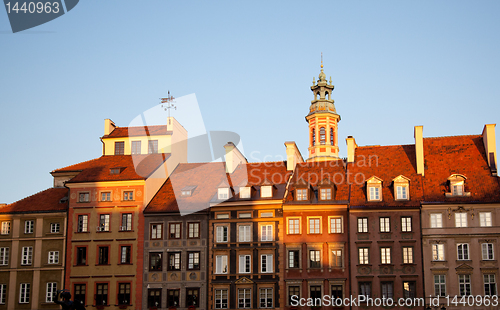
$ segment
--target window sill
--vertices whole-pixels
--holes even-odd
[[[129,262],[127,263],[119,263],[119,265],[133,265],[133,264]]]
[[[95,266],[109,266],[112,264],[107,263],[109,264],[95,264]]]
[[[90,265],[87,264],[75,264],[77,265],[73,265],[73,267],[85,267]]]

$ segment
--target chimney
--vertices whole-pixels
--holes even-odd
[[[116,127],[115,123],[111,120],[109,119],[105,119],[104,130],[104,135],[109,135]]]
[[[232,142],[228,142],[224,147],[226,151],[225,159],[226,165],[226,173],[233,173],[239,164],[244,163],[248,163],[247,159],[244,156]]]
[[[346,139],[347,149],[348,152],[347,163],[353,163],[355,158],[355,150],[358,146],[355,141],[355,140],[352,136],[348,136]]]
[[[414,129],[415,146],[416,158],[417,174],[424,176],[424,159],[423,138],[423,126],[415,126]]]
[[[496,154],[496,145],[495,128],[496,124],[485,124],[482,134],[483,138],[483,143],[485,148],[487,160],[492,174],[493,176],[497,176],[497,170],[496,165],[497,161]]]
[[[298,163],[300,163],[304,162],[303,158],[295,142],[291,141],[289,142],[285,142],[287,158],[287,171],[293,171]]]

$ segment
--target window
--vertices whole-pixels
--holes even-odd
[[[303,201],[307,200],[307,189],[297,189],[296,191],[297,197],[296,201]]]
[[[228,255],[217,255],[216,258],[216,268],[215,273],[218,274],[226,274],[228,273],[227,256]]]
[[[343,289],[342,285],[332,285],[331,288],[331,296],[335,299],[342,299],[343,297]]]
[[[358,223],[358,233],[367,233],[368,231],[368,218],[359,218],[357,219]]]
[[[131,154],[141,154],[141,141],[132,141],[131,144]]]
[[[381,249],[380,247],[381,260],[381,264],[391,264],[391,248],[387,247],[382,247]]]
[[[331,200],[332,198],[332,189],[330,188],[321,188],[320,191],[320,200]]]
[[[459,275],[459,292],[460,296],[464,296],[472,294],[471,293],[471,288],[470,275]]]
[[[259,214],[261,218],[269,217],[273,217],[274,215],[274,213],[272,212],[260,212],[260,214]]]
[[[391,299],[393,298],[393,282],[382,282],[381,284],[381,288],[382,298]]]
[[[130,264],[131,262],[131,246],[121,246],[120,249],[120,263],[123,264]]]
[[[457,247],[457,259],[460,260],[469,260],[469,249],[468,244],[464,243],[462,244],[458,244]]]
[[[320,144],[323,145],[326,143],[326,134],[325,129],[326,128],[322,127],[320,129]]]
[[[414,260],[413,259],[413,247],[403,247],[403,263],[406,264],[413,264]]]
[[[246,199],[250,198],[251,194],[251,187],[240,187],[240,193],[239,195],[241,199]]]
[[[29,303],[30,301],[30,283],[21,283],[20,286],[19,299],[19,303]]]
[[[179,252],[171,252],[169,253],[168,254],[168,262],[169,260],[168,270],[173,271],[175,271],[180,270],[181,262],[181,253]]]
[[[330,128],[330,143],[333,147],[334,143],[334,137],[333,132],[334,134],[333,128]]]
[[[358,248],[358,262],[360,265],[365,264],[369,264],[369,248]]]
[[[321,251],[319,250],[310,250],[309,253],[309,268],[321,268]]]
[[[161,307],[161,293],[162,289],[148,289],[148,306],[149,308],[156,307]]]
[[[199,304],[199,298],[200,294],[199,292],[199,288],[186,288],[186,306],[188,307],[193,306],[197,307]]]
[[[78,215],[78,221],[77,232],[87,232],[88,230],[88,215]]]
[[[239,273],[250,273],[251,271],[251,256],[249,255],[239,255]]]
[[[342,250],[338,249],[334,249],[336,250],[332,250],[332,267],[342,267],[343,265]]]
[[[229,219],[229,213],[217,213],[216,215],[216,219]]]
[[[74,295],[73,293],[74,298],[74,302],[75,304],[79,304],[83,306],[85,306],[86,302],[86,284],[74,284]]]
[[[308,219],[309,225],[309,234],[320,234],[321,232],[321,218],[310,218]]]
[[[170,223],[169,226],[169,239],[180,239],[181,237],[181,223]]]
[[[410,217],[401,217],[401,231],[404,232],[411,232],[412,230],[412,218]]]
[[[298,218],[288,218],[288,234],[300,234],[300,219]]]
[[[98,248],[98,265],[108,265],[109,263],[109,247],[107,246],[101,246],[99,247]]]
[[[148,152],[149,154],[153,154],[158,153],[158,140],[149,140],[148,143]]]
[[[229,188],[225,187],[218,189],[218,199],[220,200],[224,200],[229,198]]]
[[[6,299],[7,285],[5,284],[0,284],[0,304],[4,304],[6,303]]]
[[[495,275],[493,274],[485,274],[483,275],[484,281],[484,295],[487,296],[491,296],[496,295],[497,291],[496,286]]]
[[[121,305],[128,305],[130,304],[131,296],[131,284],[129,283],[120,283],[118,289],[118,304]]]
[[[116,175],[120,174],[121,170],[121,168],[110,168],[110,174],[112,175]]]
[[[87,255],[87,248],[85,247],[77,247],[76,250],[76,265],[86,265]]]
[[[412,281],[404,281],[403,284],[403,297],[406,298],[415,298],[416,296],[416,282]]]
[[[21,265],[31,265],[32,263],[32,258],[33,248],[30,246],[26,247],[22,247],[22,256]]]
[[[188,252],[188,270],[196,270],[200,269],[200,252]]]
[[[48,282],[46,286],[46,302],[49,303],[53,302],[54,300],[57,296],[57,283],[55,282]]]
[[[273,241],[273,226],[271,225],[262,225],[261,228],[261,241]]]
[[[494,258],[493,244],[489,243],[482,243],[481,248],[482,246],[482,260],[493,260]]]
[[[59,233],[60,231],[60,223],[51,223],[50,226],[50,232],[53,233]]]
[[[149,270],[152,271],[162,271],[162,253],[158,252],[150,252],[150,259]]]
[[[273,289],[271,288],[260,288],[259,293],[260,308],[272,308],[273,306]]]
[[[11,250],[7,247],[1,247],[0,250],[0,265],[3,266],[7,266],[9,261],[9,250]]]
[[[178,307],[179,305],[179,300],[180,290],[178,289],[167,289],[167,307]]]
[[[464,183],[462,180],[461,182],[457,182],[453,184],[452,182],[451,186],[452,194],[454,196],[459,196],[463,195],[464,191]]]
[[[2,235],[6,235],[10,234],[10,231],[11,223],[7,221],[5,221],[1,223],[1,233]]]
[[[483,227],[491,227],[492,225],[492,221],[491,212],[481,212],[479,213],[480,221],[480,226]]]
[[[226,289],[215,289],[215,309],[228,309],[228,290]]]
[[[340,217],[330,217],[330,233],[342,233],[342,218]]]
[[[261,186],[261,197],[263,198],[267,198],[272,197],[272,186]]]
[[[312,145],[316,145],[316,138],[315,129],[312,129]]]
[[[300,251],[298,250],[289,250],[288,253],[288,268],[300,268]]]
[[[108,284],[106,283],[97,283],[96,286],[96,292],[95,297],[96,305],[107,305],[108,303]]]
[[[367,297],[371,296],[371,282],[359,282],[359,295],[362,295]]]
[[[294,304],[297,300],[300,300],[300,286],[289,286],[288,289],[288,305],[292,305],[292,301]],[[295,301],[294,303],[293,301],[294,299]]]
[[[446,284],[445,275],[434,275],[434,296],[438,296],[445,297],[446,295]]]
[[[408,186],[406,185],[399,185],[401,186],[396,186],[396,199],[401,200],[408,200]]]
[[[321,288],[323,288],[319,285],[311,285],[310,288],[310,299],[311,297],[314,302],[316,299],[317,298],[322,298],[321,293]]]
[[[240,212],[239,214],[238,212],[238,217],[241,218],[252,218],[252,212]]]
[[[381,200],[380,195],[380,187],[369,187],[369,201],[377,201]]]
[[[381,217],[379,218],[380,226],[380,232],[390,232],[390,218],[388,217]]]
[[[435,214],[431,214],[431,228],[442,228],[442,214],[440,213],[433,213]]]
[[[121,141],[119,142],[115,142],[115,155],[124,155],[125,142]]]
[[[239,234],[238,239],[239,237],[239,242],[251,242],[251,225],[240,225],[239,228]]]
[[[150,238],[151,240],[155,240],[162,239],[162,224],[151,224],[150,229]]]
[[[216,242],[228,242],[228,226],[217,226],[216,229]]]
[[[435,261],[444,261],[444,244],[432,244],[432,260]]]
[[[100,214],[99,217],[99,224],[98,231],[109,231],[110,227],[109,228],[110,220],[110,215],[108,214]]]
[[[467,227],[467,213],[455,213],[455,227]]]
[[[199,238],[200,236],[200,223],[198,222],[194,223],[188,223],[188,238]]]
[[[48,264],[58,264],[59,262],[59,251],[49,251],[48,254]]]
[[[24,233],[27,234],[32,234],[34,230],[34,221],[32,220],[29,220],[25,221]]]
[[[238,289],[238,308],[250,308],[251,306],[251,289],[249,288],[245,288],[243,289]]]
[[[132,214],[130,213],[123,213],[122,216],[121,222],[120,231],[132,231]]]
[[[78,200],[80,203],[85,202],[90,202],[90,193],[88,192],[82,192],[80,193],[79,194],[79,200]]]
[[[123,194],[123,201],[133,201],[134,199],[133,191],[124,191]]]
[[[111,192],[101,192],[101,201],[105,202],[106,201],[111,201]]]
[[[273,255],[271,254],[264,254],[262,255],[261,256],[261,273],[272,273],[273,271]]]

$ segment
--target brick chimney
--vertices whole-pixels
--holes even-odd
[[[347,163],[353,163],[355,158],[355,150],[358,146],[355,141],[355,140],[352,136],[348,136],[346,139],[347,149],[348,155],[347,159]]]
[[[105,119],[104,128],[104,135],[109,135],[116,127],[115,123],[113,121],[109,119]]]
[[[485,148],[487,160],[491,171],[492,175],[497,176],[497,166],[496,149],[496,145],[495,128],[496,124],[485,124],[482,134],[483,138],[483,143]]]
[[[289,171],[293,171],[298,163],[300,163],[304,162],[303,158],[295,142],[291,141],[289,141],[284,143],[286,147],[287,161],[287,170]]]
[[[415,126],[414,129],[415,146],[416,158],[417,174],[424,176],[424,159],[423,138],[423,126]]]

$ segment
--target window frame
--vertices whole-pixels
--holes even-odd
[[[49,251],[48,254],[48,264],[59,264],[59,251]]]
[[[214,274],[228,274],[229,270],[228,254],[220,254],[215,256],[215,267]]]
[[[379,217],[379,232],[382,233],[390,233],[391,231],[391,223],[390,217],[385,216],[383,217]]]
[[[240,309],[247,309],[252,308],[252,289],[247,287],[237,288],[237,308]],[[243,299],[241,296],[241,292],[243,292]]]
[[[343,216],[329,216],[328,219],[328,223],[329,225],[328,230],[330,234],[341,234],[344,232],[343,227]],[[334,225],[332,225],[332,220],[336,220],[335,221]],[[336,223],[337,220],[341,221],[339,222],[341,223]],[[340,228],[340,231],[338,231],[338,228]]]
[[[19,286],[20,287],[19,292],[19,303],[22,304],[26,304],[30,303],[31,288],[31,284],[29,283],[20,283]]]
[[[131,153],[132,155],[137,154],[141,154],[142,152],[142,141],[140,140],[133,140],[135,141],[131,141]]]
[[[154,251],[148,253],[149,259],[149,271],[163,271],[163,252]]]
[[[442,213],[431,213],[430,216],[430,228],[443,228],[443,218]]]
[[[127,305],[127,306],[131,305],[131,300],[132,286],[131,282],[118,282],[117,285],[117,293],[116,300],[118,305],[120,306]],[[122,294],[122,287],[123,285],[123,290],[124,292]],[[128,295],[127,292],[127,288],[128,290]]]
[[[190,239],[199,239],[200,237],[201,222],[188,222],[187,225],[187,230],[188,234],[187,238]]]
[[[115,141],[114,144],[114,155],[125,155],[125,141]]]
[[[173,240],[182,239],[182,222],[169,222],[169,229],[168,238],[169,240]]]
[[[60,223],[56,222],[57,223],[50,223],[50,233],[54,234],[59,233],[60,233],[60,225],[61,227]]]
[[[33,246],[23,246],[21,249],[21,266],[29,266],[33,264]]]
[[[492,227],[492,212],[479,212],[480,223],[480,227]],[[487,215],[489,215],[485,218],[483,217]]]
[[[252,262],[251,255],[249,254],[239,254],[238,257],[238,273],[241,274],[248,274],[252,272]],[[242,261],[243,259],[243,263]]]
[[[158,140],[148,140],[148,154],[155,154],[159,153],[159,149]]]
[[[220,225],[216,225],[215,228],[216,235],[215,242],[218,243],[228,243],[230,235],[229,234],[229,225],[227,224],[222,224]]]
[[[413,227],[412,218],[411,216],[401,216],[401,232],[412,232]]]
[[[24,228],[24,234],[33,234],[34,232],[35,221],[33,220],[25,220],[24,223],[25,223]]]
[[[215,289],[214,290],[214,309],[228,309],[229,303],[229,289],[227,288],[223,288],[219,289],[217,288]]]
[[[264,287],[260,287],[259,290],[259,296],[258,294],[259,302],[259,308],[273,308],[274,302],[274,292],[273,288]],[[262,294],[264,290],[264,298],[262,298]],[[270,289],[270,294],[269,292]],[[270,299],[269,297],[270,295]],[[264,303],[264,307],[263,305]]]
[[[98,300],[98,296],[100,296],[102,295],[101,300],[102,301],[104,301],[104,303],[98,305],[102,305],[107,306],[109,305],[109,283],[107,282],[96,282],[95,285],[95,303],[97,307],[98,303],[97,305]],[[97,293],[99,292],[99,286],[102,286],[102,294],[101,294]],[[106,293],[103,292],[106,291]]]
[[[8,247],[0,247],[0,266],[8,266],[9,264],[10,248]]]
[[[497,289],[496,276],[495,274],[491,274],[487,273],[489,274],[483,274],[484,296],[493,296],[497,295]],[[488,277],[488,281],[487,283],[487,279]],[[490,280],[493,279],[493,281]]]
[[[182,252],[180,251],[170,251],[168,252],[167,253],[167,263],[168,261],[167,267],[167,271],[179,271],[181,270],[182,262]]]
[[[432,243],[431,245],[431,249],[432,261],[446,261],[445,252],[444,244],[440,243]],[[441,257],[442,257],[442,259],[438,259]]]
[[[201,252],[199,251],[188,251],[187,254],[187,270],[200,270]],[[191,259],[193,261],[192,263],[192,267],[190,267],[191,263]],[[197,260],[197,265],[196,263]],[[192,259],[191,257],[192,255]]]
[[[357,233],[369,233],[368,218],[369,217],[358,217],[357,220]]]
[[[150,223],[150,240],[163,240],[163,223]],[[158,231],[158,227],[160,228]],[[155,226],[157,227],[154,227]]]
[[[120,245],[119,260],[119,264],[122,265],[128,265],[132,264],[132,245]],[[124,252],[125,249],[125,253]]]
[[[470,260],[470,257],[469,252],[470,254],[469,248],[469,244],[467,243],[458,243],[456,244],[457,254],[457,260]]]
[[[464,228],[468,227],[468,223],[467,214],[469,213],[463,212],[458,212],[460,213],[455,213],[455,227],[458,228]]]
[[[391,247],[380,247],[380,263],[383,264],[387,265],[388,264],[392,264],[391,249]]]
[[[306,188],[298,188],[294,191],[296,191],[296,201],[307,201],[308,199],[308,189]]]
[[[369,265],[370,263],[370,248],[366,247],[358,247],[358,265]]]
[[[459,296],[467,296],[471,295],[471,279],[470,274],[459,274],[458,276],[459,292]],[[461,294],[464,293],[466,294]]]
[[[46,295],[45,302],[48,303],[54,303],[54,298],[57,298],[57,282],[47,282],[46,285]]]
[[[261,197],[262,198],[272,198],[273,196],[273,186],[271,185],[262,185],[260,189]]]
[[[274,225],[270,224],[261,224],[259,225],[260,237],[260,241],[263,242],[270,242],[274,241]],[[269,231],[270,229],[270,233]]]
[[[274,255],[272,254],[260,254],[260,273],[273,273],[274,271]]]
[[[89,214],[77,214],[77,233],[85,233],[89,232]]]
[[[481,242],[481,254],[482,252],[481,259],[484,260],[493,260],[495,259],[494,248],[494,244],[492,243],[483,242],[482,244]],[[485,256],[485,249],[486,251],[486,259]],[[490,251],[490,247],[491,249],[491,254]],[[491,258],[488,257],[492,256],[491,257]]]
[[[96,267],[97,265],[102,266],[106,266],[111,264],[110,259],[110,245],[97,245],[97,251],[96,263]]]
[[[86,246],[75,246],[75,266],[87,266],[88,264],[88,246],[84,245]],[[85,254],[84,257],[81,256],[81,250],[83,250],[84,254]]]
[[[129,212],[123,212],[125,213],[121,213],[120,219],[121,223],[120,227],[120,231],[133,231],[133,213]]]
[[[308,268],[311,269],[321,269],[323,268],[322,263],[322,253],[321,249],[308,249]]]
[[[403,264],[414,264],[414,250],[413,246],[403,246],[402,249],[403,254],[402,256],[403,260]]]
[[[434,291],[434,296],[446,297],[446,275],[444,274],[435,274],[433,275]],[[438,291],[439,289],[439,293]]]
[[[11,222],[9,221],[2,221],[1,223],[1,227],[0,234],[3,235],[9,235],[11,231]]]

